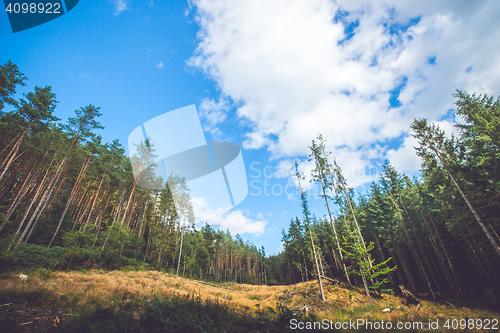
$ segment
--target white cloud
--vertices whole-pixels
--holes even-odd
[[[156,66],[157,68],[162,69],[164,68],[164,65],[162,61],[160,61]]]
[[[113,3],[115,7],[115,11],[116,10],[114,14],[115,16],[119,15],[124,11],[129,10],[128,5],[128,1],[126,0],[113,0]]]
[[[279,246],[273,250],[272,249],[271,254],[267,254],[267,258],[270,255],[278,254],[284,251],[284,242],[282,242],[281,241],[280,246]]]
[[[456,87],[470,92],[500,94],[500,63],[497,58],[500,51],[499,27],[500,5],[497,1],[402,1],[390,0],[375,2],[364,0],[329,1],[287,0],[266,1],[194,0],[200,28],[198,48],[188,64],[204,71],[218,86],[222,95],[235,101],[237,116],[250,125],[251,130],[244,134],[243,147],[247,149],[267,148],[275,159],[307,155],[310,142],[320,132],[325,137],[328,149],[335,152],[339,163],[350,176],[346,176],[352,187],[377,177],[367,173],[372,159],[384,157],[388,149],[383,143],[407,133],[413,118],[425,117],[432,121],[439,119],[453,106],[453,94]],[[409,142],[405,140],[401,148],[392,150],[387,156],[404,168],[416,167],[416,161],[410,154]],[[391,91],[399,87],[399,107],[390,106]],[[354,34],[349,40],[344,30],[352,21]]]
[[[233,210],[221,217],[217,221],[211,220],[211,222],[219,226],[219,229],[224,230],[229,229],[233,235],[236,234],[242,235],[246,233],[253,234],[257,237],[265,232],[265,228],[267,221],[258,216],[256,221],[248,217],[249,213],[247,211],[237,210]]]
[[[397,149],[391,149],[387,151],[386,156],[390,163],[395,167],[397,171],[402,172],[411,172],[419,169],[421,165],[422,161],[420,157],[416,155],[416,152],[414,147],[418,147],[418,142],[415,137],[408,135],[404,140],[402,145]]]
[[[444,131],[446,136],[450,138],[453,134],[456,137],[460,135],[459,131],[455,126],[456,123],[459,123],[457,122],[452,122],[448,120],[444,119],[445,120],[436,121],[432,122],[436,125],[442,130]]]
[[[416,153],[415,147],[419,146],[417,139],[410,135],[407,135],[404,139],[402,145],[396,149],[389,149],[386,153],[386,157],[393,166],[400,172],[410,173],[421,168],[422,160]],[[438,125],[440,129],[444,131],[447,137],[451,138],[452,134],[457,138],[460,134],[458,130],[454,125],[460,121],[460,119],[454,122],[445,119],[438,121],[434,121],[433,124]]]
[[[262,213],[254,217],[251,217],[249,212],[244,210],[230,210],[232,207],[221,207],[213,208],[208,204],[206,199],[192,196],[191,201],[193,205],[196,222],[197,227],[202,227],[207,221],[211,226],[216,226],[223,231],[228,230],[234,235],[237,234],[242,235],[246,233],[258,236],[265,232],[265,227],[268,221],[263,218]]]
[[[217,125],[223,122],[226,118],[227,113],[229,109],[229,103],[226,99],[222,98],[217,102],[209,98],[205,98],[202,102],[199,109],[199,113],[200,117],[204,120],[204,130],[210,132],[215,135],[220,136],[221,134],[220,130],[217,127]]]
[[[294,163],[292,160],[284,159],[280,161],[279,161],[274,174],[274,177],[279,178],[289,178],[293,176],[294,170],[293,172],[294,167]]]

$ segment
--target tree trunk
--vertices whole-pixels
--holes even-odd
[[[104,250],[110,235],[115,222],[119,216],[121,209],[125,192],[125,189],[124,189],[121,196],[118,204],[116,208],[116,211],[115,216],[111,225],[109,228],[109,232],[108,233],[101,249],[98,257],[99,257],[103,254],[102,253]]]
[[[80,172],[71,192],[67,202],[64,210],[62,214],[57,227],[48,245],[49,249],[51,247],[61,226],[62,223],[71,203],[76,195],[78,188],[83,177],[83,175],[90,160],[90,156],[88,156],[85,160]]]
[[[37,164],[37,162],[33,163],[32,169],[30,171],[26,177],[24,182],[20,188],[16,197],[12,202],[6,214],[6,219],[9,219],[10,217],[24,197],[24,196],[28,190],[31,185],[31,183],[35,177],[36,177],[47,154],[47,152],[46,152],[39,165],[33,173],[33,170]],[[3,226],[0,226],[0,231],[1,231]]]
[[[50,168],[55,158],[55,155],[46,171],[44,176],[40,182],[40,183],[36,192],[30,204],[22,218],[14,235],[18,235],[31,209],[31,208],[36,201],[38,197],[40,194],[45,182],[45,180],[50,170]],[[8,252],[10,250],[14,242],[14,238],[7,249]]]
[[[363,270],[360,266],[360,272],[362,279],[362,280],[367,297],[371,298],[368,287],[365,275]]]
[[[184,234],[185,216],[183,218],[183,222],[181,230],[181,237],[180,241],[179,254],[177,268],[176,275],[178,275],[179,271],[180,263],[182,252],[183,238]]]
[[[30,121],[27,127],[22,133],[20,137],[6,158],[6,161],[5,161],[1,164],[6,166],[4,168],[0,176],[0,181],[3,179],[8,169],[13,161],[16,157],[18,151],[24,138],[24,137],[29,130],[31,125],[31,121]]]
[[[317,254],[316,252],[314,243],[311,230],[309,226],[308,225],[313,251],[314,256],[316,265],[316,269],[318,273],[318,279],[320,288],[321,298],[323,302],[327,301],[325,299],[322,282],[321,275],[320,267],[319,266]]]
[[[450,177],[455,186],[466,203],[468,207],[474,216],[476,220],[482,229],[487,238],[493,247],[498,256],[500,256],[500,246],[496,242],[484,224],[481,218],[474,208],[469,200],[465,195],[461,188],[451,173],[446,167],[436,149],[431,145],[431,149],[435,154],[439,160],[442,165],[444,169]]]

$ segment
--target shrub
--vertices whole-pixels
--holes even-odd
[[[48,248],[44,246],[32,244],[21,243],[19,247],[15,250],[3,253],[0,260],[1,260],[2,267],[14,269],[18,267],[24,268],[29,267],[34,268],[38,267],[42,268],[53,269],[59,267],[60,259],[67,249],[59,247]]]

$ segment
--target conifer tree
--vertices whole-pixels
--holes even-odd
[[[311,230],[309,218],[310,214],[307,202],[306,194],[301,185],[301,180],[304,180],[305,178],[302,173],[298,169],[298,164],[296,160],[294,165],[295,171],[295,175],[297,179],[297,183],[298,189],[300,193],[301,199],[301,204],[303,209],[303,213],[305,221],[305,227],[308,229],[312,247],[314,259],[315,260],[316,268],[322,301],[325,302],[325,298],[324,294],[322,281],[321,276],[321,271],[319,268],[318,258],[313,238]]]
[[[476,220],[486,237],[488,239],[497,255],[500,256],[500,247],[486,226],[481,217],[473,206],[471,202],[464,192],[462,188],[458,183],[453,175],[450,171],[450,164],[453,165],[456,161],[456,157],[449,152],[453,150],[454,143],[454,139],[447,139],[445,136],[444,131],[440,130],[439,127],[433,124],[428,125],[426,119],[415,119],[411,126],[414,133],[413,136],[417,138],[420,146],[417,150],[417,154],[425,159],[436,157],[439,162],[450,178]]]
[[[312,179],[319,182],[322,190],[322,194],[321,197],[324,198],[328,213],[329,220],[333,229],[335,238],[335,244],[340,256],[340,264],[338,261],[335,250],[333,251],[335,263],[339,272],[341,269],[339,265],[343,268],[347,280],[350,283],[349,275],[343,258],[343,255],[337,232],[329,205],[328,199],[331,199],[327,192],[332,191],[334,184],[331,178],[332,172],[331,173],[332,167],[328,161],[328,157],[330,154],[326,152],[325,143],[322,135],[318,133],[317,140],[318,141],[312,140],[312,145],[309,147],[311,151],[310,159],[314,159],[316,168],[312,170]]]

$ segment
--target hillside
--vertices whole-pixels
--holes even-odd
[[[484,325],[488,320],[493,320],[489,327],[498,329],[499,313],[474,306],[445,301],[437,302],[422,300],[420,305],[402,305],[403,298],[384,294],[381,298],[371,299],[363,294],[361,289],[325,282],[326,303],[321,302],[315,281],[285,286],[272,286],[241,284],[226,284],[218,286],[155,271],[104,271],[96,270],[77,272],[56,272],[40,269],[22,279],[20,274],[8,274],[0,278],[0,319],[2,330],[9,332],[67,332],[92,331],[96,332],[149,331],[215,332],[246,331],[288,331],[292,328],[308,328],[307,321],[315,322],[332,321],[328,326],[362,319],[366,321],[397,325],[397,323],[422,322],[422,330],[428,330],[429,323],[439,322],[441,332],[449,318],[450,329],[453,323],[460,329],[460,320],[473,318],[476,332],[480,321]],[[359,326],[357,331],[367,331],[366,326]],[[422,331],[416,325],[414,331]]]

